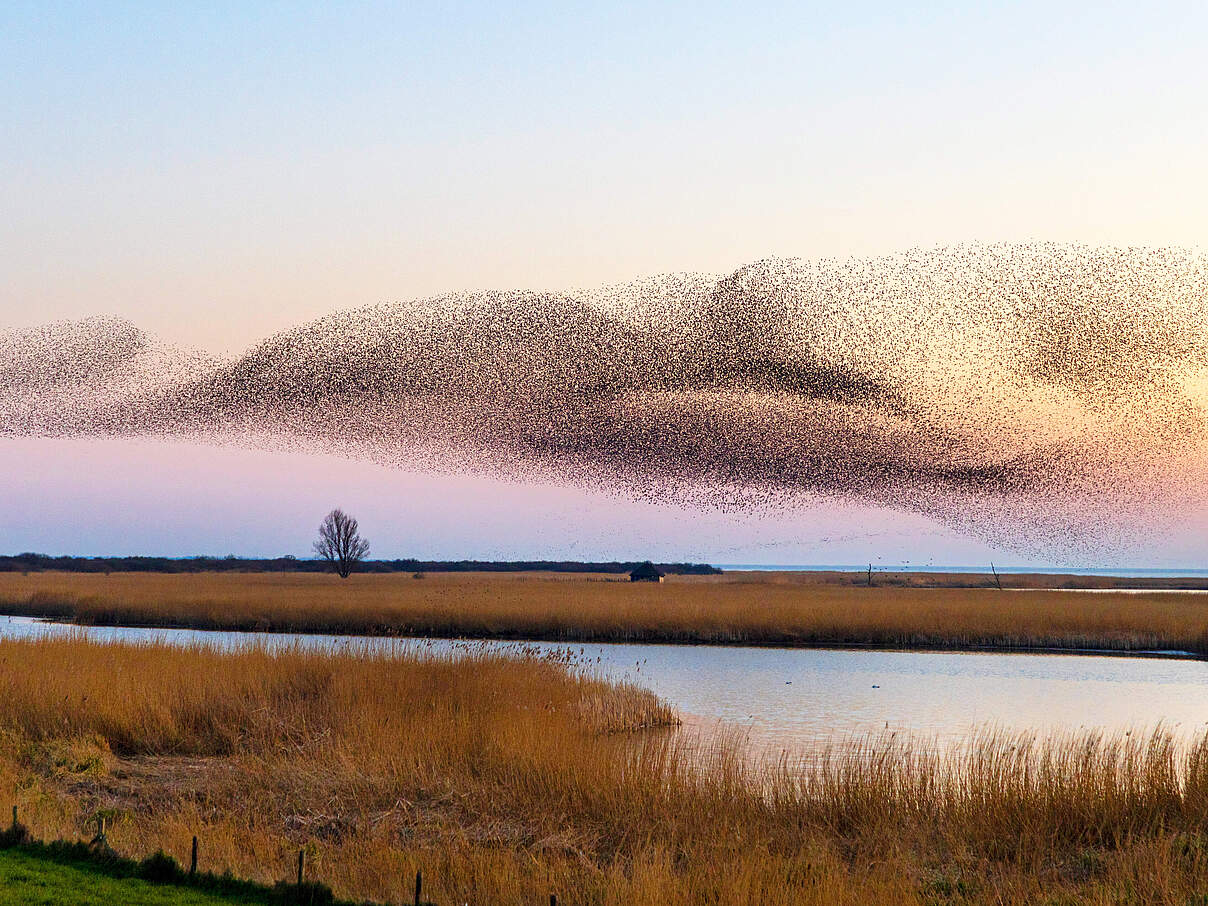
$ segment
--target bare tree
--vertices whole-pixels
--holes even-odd
[[[331,511],[324,519],[319,529],[319,540],[314,543],[314,551],[333,565],[334,569],[341,578],[347,578],[356,563],[364,558],[369,550],[369,542],[359,535],[357,520],[337,508]]]

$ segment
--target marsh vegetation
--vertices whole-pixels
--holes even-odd
[[[1079,594],[1065,591],[839,585],[778,574],[744,574],[716,577],[672,576],[663,584],[619,582],[613,575],[427,573],[421,581],[408,574],[357,575],[345,582],[314,574],[140,573],[88,574],[84,573],[0,573],[0,612],[97,625],[137,625],[282,632],[547,640],[803,646],[864,645],[898,648],[1029,648],[1136,650],[1173,649],[1208,653],[1208,595],[1176,592]]]
[[[542,902],[552,889],[570,904],[765,903],[1186,903],[1208,889],[1208,743],[1178,744],[1162,732],[1143,737],[988,735],[944,754],[898,737],[855,739],[801,763],[788,759],[752,764],[737,737],[702,740],[674,729],[676,715],[646,691],[589,678],[564,659],[534,656],[502,657],[471,645],[449,656],[403,648],[393,653],[186,649],[62,640],[0,640],[0,780],[39,837],[82,837],[98,814],[109,816],[109,840],[119,851],[139,857],[160,848],[184,855],[194,834],[201,838],[204,868],[270,881],[283,876],[299,847],[305,848],[316,875],[344,896],[403,901],[415,870],[423,868],[431,898],[442,903]]]

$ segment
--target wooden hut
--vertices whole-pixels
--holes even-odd
[[[665,577],[664,573],[654,566],[650,561],[646,561],[630,572],[630,580],[634,582],[642,581],[657,582],[663,582]]]

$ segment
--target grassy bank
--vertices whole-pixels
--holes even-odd
[[[337,901],[325,886],[311,882],[281,881],[272,886],[236,879],[228,875],[186,871],[174,859],[159,851],[141,861],[124,858],[104,846],[91,845],[80,841],[33,841],[26,838],[24,828],[10,827],[0,834],[5,838],[0,853],[0,906],[7,904],[50,906],[103,906],[116,902],[127,906],[219,906],[226,903],[247,906],[376,906],[368,901]]]
[[[662,584],[618,582],[611,578],[525,574],[357,575],[346,581],[327,575],[265,574],[129,574],[0,573],[0,612],[45,617],[88,624],[170,626],[215,629],[482,638],[770,645],[863,645],[940,648],[994,647],[1095,648],[1118,650],[1177,649],[1208,653],[1208,595],[1168,593],[1138,594],[947,588],[862,587],[827,584],[805,577],[757,574],[722,577],[679,577]]]
[[[215,895],[200,891],[158,885],[136,878],[116,878],[97,871],[87,864],[67,864],[42,858],[15,850],[0,851],[0,906],[110,906],[117,903],[126,906],[221,906],[264,902],[244,898]]]
[[[535,658],[507,659],[469,650],[455,657],[232,653],[47,640],[0,642],[0,780],[37,836],[86,837],[97,815],[108,815],[110,843],[137,858],[160,848],[184,857],[195,833],[201,840],[202,868],[270,882],[288,875],[297,849],[305,847],[313,873],[343,897],[405,902],[415,870],[423,868],[429,898],[440,904],[539,903],[556,890],[560,903],[635,906],[675,904],[1021,904],[1192,903],[1208,889],[1208,743],[1178,750],[1167,736],[1044,740],[987,736],[963,750],[942,754],[893,738],[840,746],[802,768],[783,763],[753,768],[733,740],[702,746],[662,728],[672,717],[646,692],[578,678],[561,662]]]

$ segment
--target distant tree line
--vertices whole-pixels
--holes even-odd
[[[329,571],[332,567],[325,559],[301,559],[289,555],[273,558],[257,558],[196,556],[179,558],[136,556],[122,557],[89,557],[55,556],[33,553],[23,553],[13,556],[0,556],[0,572],[19,572],[53,570],[94,573],[115,572],[153,572],[176,573],[199,572],[284,572],[315,573]],[[388,560],[364,560],[357,565],[357,572],[383,573],[402,572],[503,572],[540,571],[578,573],[627,573],[639,566],[639,562],[528,561],[482,561],[476,560],[430,561],[407,558]],[[707,564],[683,563],[655,563],[664,573],[700,575],[721,574],[722,570]]]

